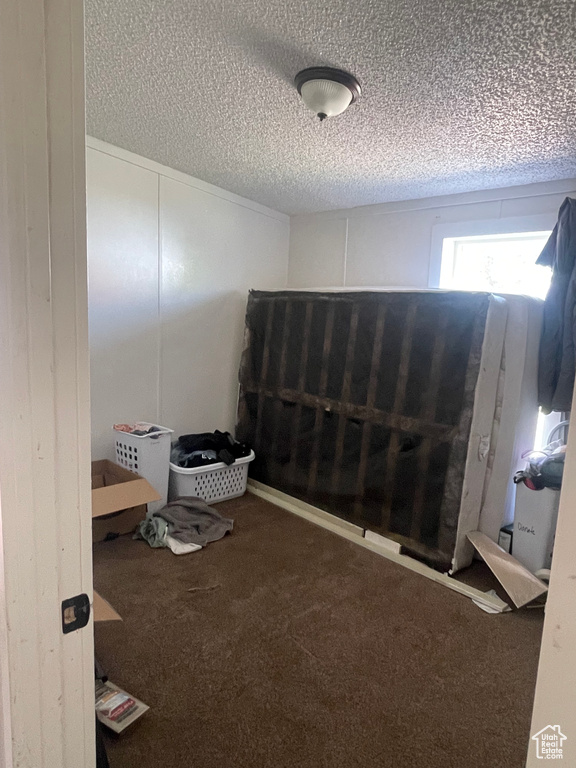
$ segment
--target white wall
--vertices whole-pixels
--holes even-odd
[[[111,425],[119,421],[146,420],[172,427],[177,433],[234,428],[237,396],[237,375],[241,351],[247,293],[250,288],[279,288],[286,287],[289,237],[288,217],[191,177],[93,139],[87,139],[87,195],[92,414],[92,458],[113,458]]]
[[[289,279],[288,285],[292,288],[363,286],[437,287],[443,237],[502,232],[538,231],[553,228],[561,202],[567,194],[576,195],[576,179],[473,193],[378,205],[293,217],[291,221]]]

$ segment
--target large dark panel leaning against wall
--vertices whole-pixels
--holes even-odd
[[[257,455],[249,473],[255,479],[359,525],[398,540],[413,554],[442,569],[450,565],[454,547],[474,398],[489,301],[488,294],[413,292],[253,292],[249,293],[244,349],[241,366],[238,437],[251,443]]]

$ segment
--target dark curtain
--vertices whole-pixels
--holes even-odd
[[[544,412],[559,411],[570,411],[576,370],[576,200],[567,197],[561,206],[557,223],[536,263],[543,266],[552,267],[552,279],[549,292],[545,301],[539,355],[538,392],[539,402]]]

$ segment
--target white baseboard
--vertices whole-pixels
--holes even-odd
[[[399,555],[401,552],[401,544],[388,538],[369,530],[364,530],[364,538],[374,544],[388,551],[390,551]]]

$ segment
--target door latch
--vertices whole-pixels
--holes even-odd
[[[64,634],[69,633],[87,626],[90,614],[90,600],[87,594],[83,593],[62,601],[62,630]]]

